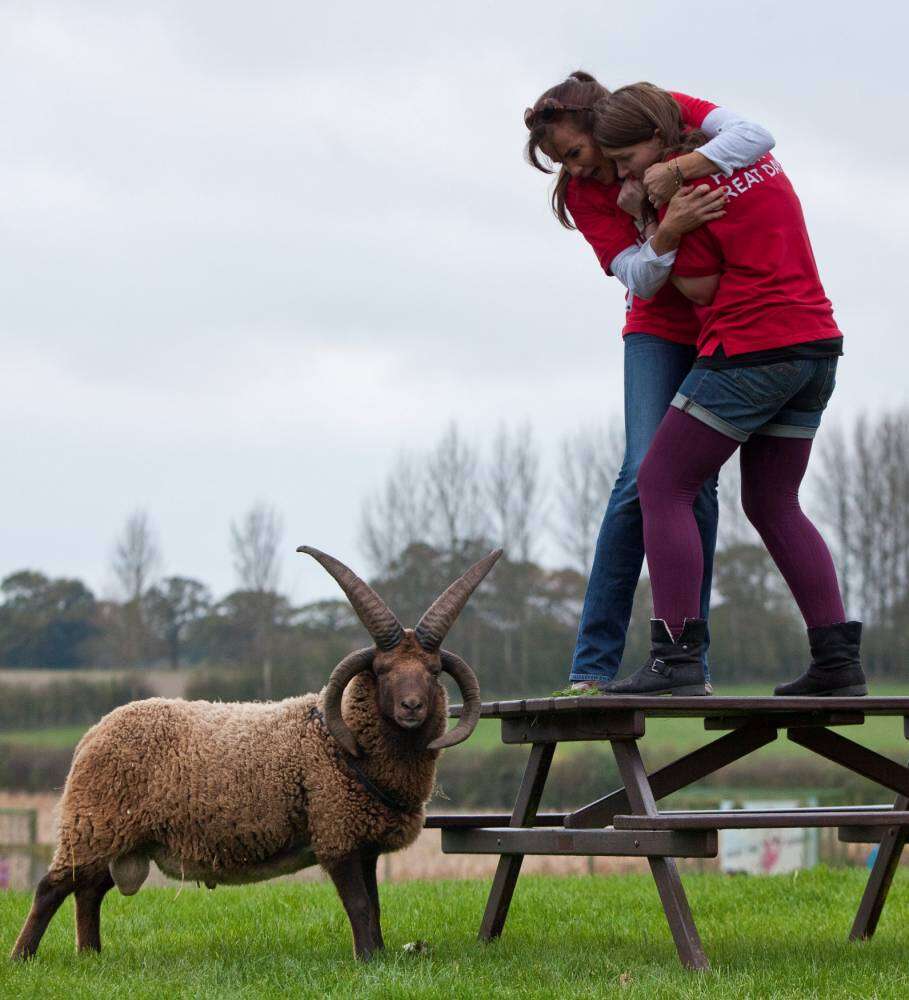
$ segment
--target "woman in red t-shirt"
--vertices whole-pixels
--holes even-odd
[[[608,686],[613,693],[647,693],[657,687],[683,691],[698,683],[706,625],[699,601],[703,557],[692,505],[696,494],[736,450],[740,450],[743,506],[791,589],[806,622],[812,658],[808,671],[795,681],[775,688],[779,695],[862,695],[868,692],[859,657],[861,623],[847,620],[829,548],[799,506],[799,490],[821,415],[832,392],[843,340],[818,274],[799,201],[778,160],[766,155],[751,167],[708,179],[708,187],[727,192],[726,213],[683,238],[674,266],[672,282],[702,309],[697,361],[680,386],[639,471],[645,543],[654,603],[651,658],[634,676]],[[669,174],[698,137],[687,133],[673,96],[647,83],[620,89],[598,108],[594,137],[614,161],[620,176],[643,176],[655,167]]]
[[[569,677],[575,688],[592,688],[612,681],[620,665],[635,591],[644,558],[642,518],[637,491],[637,472],[661,419],[695,359],[699,325],[690,302],[667,281],[682,234],[723,215],[723,193],[706,186],[687,189],[674,197],[663,220],[658,225],[654,208],[676,192],[679,170],[688,180],[714,173],[731,174],[736,167],[755,161],[772,147],[773,139],[766,130],[706,101],[675,93],[679,113],[690,128],[702,127],[713,138],[704,146],[681,157],[672,173],[658,164],[643,177],[619,185],[614,165],[593,140],[594,108],[610,95],[590,74],[578,72],[544,93],[524,115],[529,131],[526,154],[530,163],[544,172],[559,170],[551,204],[558,219],[567,229],[577,228],[590,243],[606,275],[615,276],[628,288],[624,342],[625,417],[626,447],[624,460],[601,525]],[[702,572],[699,587],[699,616],[706,619],[709,603],[718,511],[715,479],[702,488],[694,507],[700,537]],[[703,650],[704,682],[707,676],[706,641]]]

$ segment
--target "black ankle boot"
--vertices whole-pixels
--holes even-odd
[[[707,622],[700,619],[686,619],[683,631],[678,639],[674,641],[665,620],[651,620],[651,652],[646,663],[632,675],[620,681],[613,681],[600,687],[603,694],[630,695],[654,695],[663,694],[686,695],[705,695],[713,692],[705,682],[702,655],[706,636]]]
[[[774,691],[775,696],[862,696],[867,694],[866,678],[861,665],[859,653],[862,624],[854,621],[807,629],[812,661],[807,671],[794,681],[777,686]]]

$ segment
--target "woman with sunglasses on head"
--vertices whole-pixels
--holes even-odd
[[[847,621],[834,566],[826,543],[799,506],[799,491],[821,416],[833,390],[842,337],[821,284],[799,201],[779,162],[767,154],[752,167],[709,178],[709,186],[727,193],[726,214],[684,237],[673,268],[672,282],[701,308],[697,363],[682,383],[656,433],[638,476],[654,608],[650,658],[635,674],[604,689],[617,694],[647,694],[661,689],[685,694],[699,685],[706,623],[700,598],[703,561],[701,540],[693,508],[694,499],[737,449],[740,453],[742,504],[793,594],[807,626],[812,663],[802,677],[774,689],[777,695],[863,695],[868,693],[859,655],[861,623]],[[706,136],[688,132],[675,100],[666,92],[643,82],[617,91],[597,112],[594,138],[615,161],[620,176],[643,177],[655,167],[667,173]]]
[[[571,690],[595,690],[613,680],[620,666],[635,593],[644,558],[642,518],[636,482],[638,468],[671,401],[695,360],[699,325],[691,303],[667,282],[682,234],[723,215],[724,193],[703,185],[678,189],[679,170],[686,182],[717,172],[728,175],[770,151],[774,140],[766,130],[725,109],[682,94],[673,94],[682,117],[691,128],[702,128],[711,138],[706,144],[680,158],[672,173],[659,163],[643,177],[620,184],[614,165],[593,139],[594,107],[608,98],[610,92],[587,73],[579,71],[546,92],[524,114],[529,133],[525,154],[530,163],[543,172],[559,171],[552,197],[553,212],[565,228],[577,228],[592,246],[606,275],[616,276],[628,290],[624,331],[625,457],[599,532],[570,672]],[[718,510],[715,479],[699,493],[694,509],[701,540],[703,570],[699,608],[706,619],[710,595]],[[707,643],[703,644],[701,689],[707,691]],[[674,196],[659,223],[654,209]]]

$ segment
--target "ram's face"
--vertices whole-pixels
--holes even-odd
[[[438,653],[428,653],[420,648],[410,635],[406,634],[403,642],[391,652],[377,652],[373,665],[373,671],[377,681],[377,698],[380,712],[386,719],[407,730],[416,730],[424,724],[438,696],[441,661]]]

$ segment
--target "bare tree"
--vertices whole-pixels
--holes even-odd
[[[535,567],[530,565],[537,552],[544,517],[539,455],[530,425],[526,423],[512,432],[502,423],[492,441],[485,477],[485,493],[492,517],[491,531],[505,551],[506,559],[502,561],[496,581],[495,617],[503,635],[504,675],[512,678],[516,651],[521,671],[515,680],[525,690],[528,678],[529,656],[527,629],[530,597],[535,577]]]
[[[543,520],[543,492],[540,473],[540,459],[530,424],[526,423],[510,433],[504,424],[500,426],[492,442],[490,459],[486,479],[486,494],[493,517],[493,531],[511,561],[528,562],[535,558]]]
[[[483,499],[479,457],[475,448],[463,439],[456,424],[452,422],[427,459],[427,479],[433,511],[432,533],[437,547],[453,557],[458,555],[466,544],[474,542],[484,534],[487,522]]]
[[[560,448],[558,494],[559,519],[556,529],[556,535],[573,567],[585,575],[589,573],[599,528],[614,483],[622,464],[624,449],[624,436],[620,421],[614,420],[606,427],[586,427],[563,437]]]
[[[112,568],[125,601],[138,601],[149,587],[152,576],[160,561],[160,549],[147,512],[140,509],[130,514],[125,523],[121,534],[115,542],[112,560]]]
[[[145,659],[149,649],[149,635],[143,608],[143,599],[150,586],[154,573],[160,562],[160,549],[149,517],[146,511],[139,509],[128,516],[121,533],[114,543],[111,566],[123,598],[118,633],[121,658],[129,665],[136,666]]]
[[[814,478],[814,500],[825,524],[831,528],[838,569],[849,614],[855,613],[869,625],[864,650],[870,663],[889,672],[900,669],[899,651],[908,639],[907,616],[909,609],[909,411],[903,409],[877,416],[860,415],[849,437],[839,430],[827,435]]]
[[[261,501],[253,505],[239,521],[231,522],[231,542],[236,573],[243,589],[260,593],[276,591],[280,576],[280,561],[279,550],[283,537],[283,521],[277,510]]]
[[[242,588],[256,596],[257,615],[255,645],[262,662],[262,677],[263,697],[268,700],[272,695],[272,651],[275,613],[280,602],[277,592],[280,576],[280,548],[283,538],[283,520],[275,508],[261,501],[253,505],[239,521],[231,523],[230,530],[234,564]]]
[[[425,460],[403,452],[398,456],[382,490],[364,502],[361,509],[360,545],[376,573],[383,575],[388,573],[393,562],[411,545],[427,541],[430,531],[431,515],[430,496],[425,471]]]

